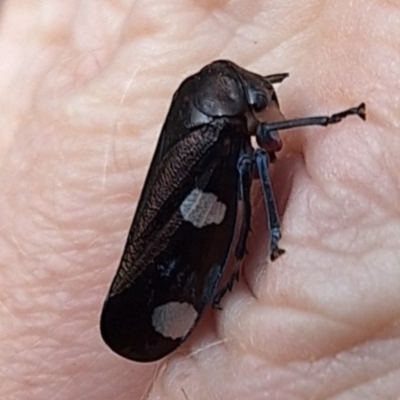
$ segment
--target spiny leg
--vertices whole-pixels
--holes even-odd
[[[269,174],[269,157],[266,151],[262,149],[257,149],[254,155],[259,177],[263,191],[266,211],[267,215],[267,225],[270,236],[270,259],[273,261],[285,252],[283,249],[279,248],[279,241],[281,237],[281,234],[279,217],[275,201]]]
[[[220,302],[225,294],[233,289],[234,282],[239,280],[242,261],[247,252],[246,245],[248,234],[250,230],[251,216],[250,192],[252,177],[252,160],[246,153],[242,153],[238,161],[239,182],[238,187],[238,200],[242,202],[243,208],[242,222],[238,239],[235,250],[235,257],[236,259],[233,271],[228,281],[218,292],[214,297],[212,306],[217,309],[221,309]]]
[[[239,189],[238,187],[239,199],[243,205],[243,211],[241,229],[235,251],[235,256],[237,260],[242,260],[247,252],[246,248],[246,244],[251,222],[251,208],[250,193],[252,178],[252,160],[248,154],[243,153],[239,159],[237,168],[239,173]]]

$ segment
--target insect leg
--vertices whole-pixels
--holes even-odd
[[[246,246],[247,237],[250,230],[251,212],[250,192],[252,177],[252,161],[248,154],[243,153],[238,161],[239,183],[238,194],[239,192],[239,199],[243,204],[243,208],[242,223],[240,232],[238,240],[235,251],[235,256],[237,260],[243,259],[245,254],[247,253]]]
[[[273,84],[280,83],[289,76],[289,73],[279,73],[275,74],[264,76],[264,80],[265,78],[269,83]]]
[[[220,306],[220,302],[227,292],[231,291],[233,287],[234,283],[234,282],[239,280],[241,263],[242,263],[242,260],[237,260],[233,269],[233,271],[228,281],[215,295],[212,302],[212,307],[213,309],[222,310],[222,307]]]
[[[263,191],[267,215],[268,227],[270,234],[270,257],[272,261],[274,260],[284,253],[284,250],[279,248],[278,244],[281,236],[279,217],[274,197],[268,169],[269,167],[269,157],[266,151],[262,149],[256,149],[254,156]]]
[[[361,103],[358,107],[351,108],[341,112],[328,116],[322,116],[303,118],[260,124],[257,129],[257,143],[262,147],[268,151],[279,151],[281,148],[275,149],[278,138],[277,130],[290,129],[297,127],[317,125],[318,126],[326,126],[338,123],[343,119],[351,115],[356,115],[365,120],[366,117],[365,104]]]
[[[227,283],[218,291],[213,300],[213,308],[220,309],[220,301],[227,292],[232,290],[235,281],[239,281],[242,260],[247,252],[246,245],[248,234],[250,230],[251,214],[250,192],[252,177],[252,161],[248,154],[242,153],[238,161],[237,167],[239,172],[238,193],[238,200],[242,202],[243,206],[242,222],[238,239],[235,250],[235,257],[236,259],[233,271]]]

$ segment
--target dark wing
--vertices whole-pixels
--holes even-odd
[[[101,321],[101,332],[104,340],[117,354],[136,361],[155,361],[165,356],[181,344],[192,330],[214,295],[229,254],[235,230],[238,201],[238,180],[237,163],[240,152],[244,145],[244,135],[226,121],[208,125],[189,134],[178,142],[167,154],[157,167],[157,174],[151,178],[152,185],[146,191],[146,198],[140,200],[141,206],[134,219],[120,266],[103,309]]]

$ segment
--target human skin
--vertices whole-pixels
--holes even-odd
[[[253,1],[86,1],[3,1],[0,40],[1,51],[0,76],[1,119],[0,164],[0,399],[68,399],[306,399],[394,399],[400,397],[400,307],[400,181],[399,43],[400,11],[395,2],[294,0],[283,2]],[[244,265],[244,277],[222,301],[223,311],[209,311],[188,342],[163,362],[145,365],[127,361],[112,353],[100,339],[98,316],[118,263],[156,141],[173,93],[183,78],[218,58],[230,59],[260,74],[289,72],[291,76],[276,88],[285,118],[333,113],[366,101],[367,123],[353,116],[330,128],[305,128],[283,133],[284,147],[271,171],[282,221],[284,256],[273,263],[267,262],[265,220],[260,189],[256,183],[253,192],[253,231],[249,239],[250,254]]]

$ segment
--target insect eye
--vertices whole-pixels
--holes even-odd
[[[255,112],[259,112],[263,110],[267,107],[268,103],[268,99],[264,93],[262,92],[256,92],[254,95],[254,99],[252,105],[252,107]]]

